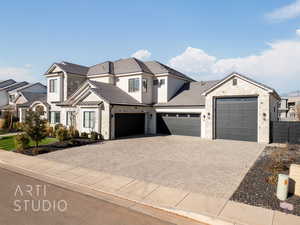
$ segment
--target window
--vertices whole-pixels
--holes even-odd
[[[158,80],[156,79],[154,80],[153,81],[153,85],[158,85]]]
[[[66,118],[66,125],[69,126],[74,126],[75,124],[75,112],[73,111],[67,111]]]
[[[12,102],[15,100],[15,96],[13,95],[9,95],[9,99],[11,103]]]
[[[233,82],[233,86],[236,86],[237,84],[237,79],[233,79],[232,84]]]
[[[44,107],[42,105],[38,105],[38,107],[37,105],[35,111],[39,112],[41,114],[39,115],[44,115],[45,113]]]
[[[139,91],[139,80],[141,79],[137,78],[132,78],[128,80],[129,82],[129,87],[128,91],[130,92],[134,92]]]
[[[50,111],[50,123],[53,124],[59,124],[60,122],[60,112],[56,112],[52,111],[51,113]]]
[[[143,78],[142,83],[142,90],[143,92],[147,92],[148,86],[148,79],[147,78]]]
[[[55,93],[57,90],[57,79],[51,79],[49,82],[49,92],[51,93]]]
[[[84,112],[83,127],[86,128],[94,128],[95,126],[95,112],[90,111],[86,111]]]

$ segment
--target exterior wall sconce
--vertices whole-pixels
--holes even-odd
[[[150,119],[152,119],[153,115],[151,113],[150,115]]]
[[[111,114],[111,118],[114,118],[114,114]]]
[[[263,113],[263,120],[267,120],[266,119],[267,114],[265,113]]]
[[[210,119],[210,112],[206,115],[208,115],[208,119]]]

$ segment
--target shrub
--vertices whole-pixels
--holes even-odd
[[[47,136],[52,137],[56,136],[55,135],[54,128],[50,126],[47,126],[46,130],[47,134]]]
[[[56,136],[59,141],[62,142],[68,140],[69,136],[68,130],[64,127],[60,127],[56,132]]]
[[[25,124],[22,122],[15,122],[13,126],[14,126],[14,129],[18,131],[22,131],[24,128]]]
[[[28,135],[24,134],[20,134],[16,136],[15,136],[14,140],[15,142],[16,150],[21,153],[22,152],[26,149],[29,148],[30,137],[29,139]]]
[[[99,140],[99,134],[96,132],[91,132],[91,139],[97,141],[95,140]]]
[[[69,136],[72,138],[79,138],[80,134],[79,136],[79,131],[74,128],[76,127],[70,126],[69,129]]]
[[[88,138],[88,133],[84,132],[82,132],[81,135],[82,138]]]

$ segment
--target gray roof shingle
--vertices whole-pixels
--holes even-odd
[[[24,81],[22,82],[15,83],[11,85],[10,85],[0,89],[0,90],[4,90],[8,92],[13,90],[17,89],[26,85],[28,85],[28,82]]]
[[[60,63],[54,63],[57,65],[62,69],[67,72],[75,74],[83,75],[87,75],[89,68],[89,67],[84,66],[80,65],[67,62],[63,61]]]
[[[109,61],[105,62],[104,62],[90,67],[88,71],[87,75],[93,75],[110,74],[114,74],[113,69],[113,63]]]
[[[194,81],[193,79],[182,73],[172,68],[157,61],[152,61],[144,62],[138,59],[131,57],[132,58],[127,58],[114,61],[108,61],[101,63],[95,65],[90,67],[83,66],[67,62],[55,63],[57,65],[62,69],[67,72],[77,74],[85,75],[89,76],[107,74],[118,75],[130,73],[135,73],[142,72],[152,74],[157,74],[168,73],[186,79],[190,81]]]
[[[166,103],[161,103],[154,105],[157,106],[204,106],[205,104],[205,98],[206,97],[201,94],[219,82],[218,80],[214,80],[216,81],[197,82],[185,83],[178,91],[173,98]]]
[[[141,72],[152,73],[145,64],[141,61],[135,58],[129,58],[125,59],[121,59],[113,62],[114,68],[114,74],[123,74],[130,73]]]
[[[24,91],[22,92],[21,90],[21,94],[27,99],[27,102],[22,104],[18,104],[18,106],[23,107],[21,106],[25,107],[29,107],[32,103],[36,101],[40,101],[45,104],[47,105],[48,104],[47,101],[47,93],[40,93],[28,92]]]
[[[3,88],[13,84],[17,82],[16,81],[12,79],[8,79],[8,80],[1,81],[0,84],[0,88]]]
[[[93,81],[89,81],[89,82],[96,87],[91,89],[95,94],[112,104],[117,104],[136,105],[144,105],[136,100],[124,91],[119,88],[116,86],[111,84]]]
[[[172,68],[157,61],[146,61],[148,62],[144,62],[147,67],[151,70],[153,74],[160,74],[169,73],[185,79],[187,79],[191,81],[195,81],[195,80],[180,72]]]

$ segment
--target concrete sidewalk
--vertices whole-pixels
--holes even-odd
[[[38,179],[55,182],[59,185],[67,186],[71,189],[79,186],[81,192],[86,193],[93,191],[99,192],[105,197],[112,196],[118,199],[118,202],[122,204],[125,200],[135,202],[135,204],[127,204],[128,207],[152,216],[156,213],[155,209],[161,209],[174,215],[178,215],[191,218],[197,221],[201,224],[221,225],[293,225],[300,224],[300,217],[286,214],[280,212],[239,203],[220,198],[216,198],[187,191],[138,180],[132,178],[121,176],[117,176],[80,167],[68,165],[47,160],[6,151],[0,151],[0,165],[10,167]]]

